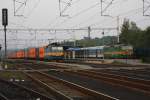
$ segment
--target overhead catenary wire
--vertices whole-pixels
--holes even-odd
[[[63,13],[72,5],[72,1],[74,0],[69,0],[66,4],[66,5],[62,10],[61,7],[61,0],[59,0],[60,5],[59,3],[60,8],[59,6],[60,12],[60,16],[63,16]]]
[[[98,3],[97,3],[93,5],[75,14],[69,18],[64,20],[60,23],[58,24],[60,25],[55,24],[57,25],[53,25],[55,26],[63,25],[63,24],[72,19],[88,11],[93,8],[94,8],[100,4]]]
[[[60,23],[57,23],[59,24],[58,27],[59,26],[65,23],[74,18],[78,16],[91,9],[97,7],[97,5],[100,5],[100,2],[96,3],[95,5],[93,5],[86,9],[74,15],[70,18],[64,20]],[[120,1],[112,3],[115,4],[121,3],[121,1],[126,2],[123,0]],[[56,27],[57,25],[57,24],[55,25]],[[99,14],[94,14],[97,15]],[[109,3],[110,3],[110,2],[109,1]],[[99,12],[98,11],[98,13],[99,13]],[[92,17],[91,16],[91,18],[92,18]],[[90,19],[90,18],[89,17],[89,19]],[[82,22],[81,21],[81,23],[82,23]],[[75,25],[74,24],[74,26],[75,26]]]
[[[111,0],[111,2],[109,2],[107,6],[103,9],[103,5],[102,7],[103,3],[103,0],[99,0],[101,1],[101,15],[104,16],[106,16],[102,14],[110,7],[110,4],[111,6],[114,0]]]
[[[39,5],[41,0],[38,0],[38,1],[30,11],[26,16],[27,18],[30,17],[30,16],[33,12],[38,6]]]
[[[50,21],[48,25],[48,27],[52,27],[52,24],[54,27],[53,23],[54,25],[55,23],[59,18],[60,20],[60,13],[59,16],[57,16]],[[80,1],[82,0],[77,0],[73,2],[72,5],[72,6]],[[59,2],[59,10],[61,10],[60,6],[61,6]],[[60,0],[59,1],[60,3]]]
[[[113,19],[115,19],[117,16],[120,16],[120,17],[123,16],[126,17],[130,15],[126,15],[127,14],[131,13],[134,14],[137,13],[137,12],[140,13],[139,11],[141,10],[142,11],[142,8],[132,9],[132,10],[128,11],[127,12],[121,13],[116,16],[112,17]],[[106,22],[105,18],[104,20],[85,26],[86,28],[87,26],[95,26],[99,24],[102,24],[103,22]],[[112,21],[110,21],[109,23],[112,23],[112,21],[116,21],[116,20],[112,20]],[[135,12],[135,13],[132,12]],[[126,16],[125,15],[126,15]]]
[[[97,12],[85,20],[84,20],[77,24],[71,27],[72,28],[76,27],[80,25],[88,22],[89,20],[90,22],[92,18],[93,19],[98,15],[100,15],[100,11],[98,9]],[[123,0],[115,2],[114,1],[113,5],[118,4],[123,2],[120,1],[122,1],[126,2]],[[105,1],[102,2],[107,3]],[[109,17],[112,18],[114,17]],[[91,25],[86,25],[89,26]],[[109,2],[108,1],[108,3],[109,3]]]
[[[20,9],[24,7],[25,10],[26,3],[27,5],[28,0],[25,0],[24,2],[16,0],[13,0],[14,4],[13,7],[14,5],[14,16],[22,17],[23,16],[23,12],[22,14],[17,14],[17,13]],[[20,4],[19,7],[16,8],[16,3],[19,3]],[[23,11],[24,13],[24,9]]]

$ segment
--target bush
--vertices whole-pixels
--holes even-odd
[[[146,63],[150,63],[150,57],[144,57],[143,56],[142,61]]]

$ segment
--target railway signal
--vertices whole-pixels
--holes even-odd
[[[5,7],[3,10],[2,8],[2,24],[5,28],[8,24],[8,11]]]
[[[7,57],[7,49],[6,36],[6,29],[7,31],[6,27],[8,24],[8,9],[4,8],[2,10],[2,25],[4,26],[5,40],[5,61]]]

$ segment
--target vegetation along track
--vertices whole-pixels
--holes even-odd
[[[77,70],[79,71],[63,71],[71,74],[75,73],[74,74],[82,75],[88,77],[94,78],[100,80],[101,80],[110,84],[122,86],[130,89],[146,93],[150,95],[150,81],[145,80],[141,80],[128,77],[124,76],[122,76],[111,74],[106,73],[102,72],[98,72],[86,70],[79,70],[81,71]]]
[[[0,100],[37,100],[39,98],[41,100],[52,100],[52,99],[35,91],[24,87],[8,81],[0,79]]]
[[[61,100],[59,99],[64,100],[79,100],[77,99],[84,100],[119,100],[117,99],[112,97],[98,92],[94,91],[78,85],[61,79],[57,78],[53,76],[48,75],[48,74],[37,71],[33,72],[23,72],[34,81],[35,81],[45,88],[49,90],[54,96],[55,94],[56,99]]]

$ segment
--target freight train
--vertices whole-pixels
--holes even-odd
[[[19,50],[17,50],[8,54],[8,58],[13,59],[25,59],[40,60],[63,60],[64,56],[64,52],[67,48],[68,49],[69,46],[62,46],[56,43],[53,43],[49,45],[44,47],[34,48],[30,48]]]

